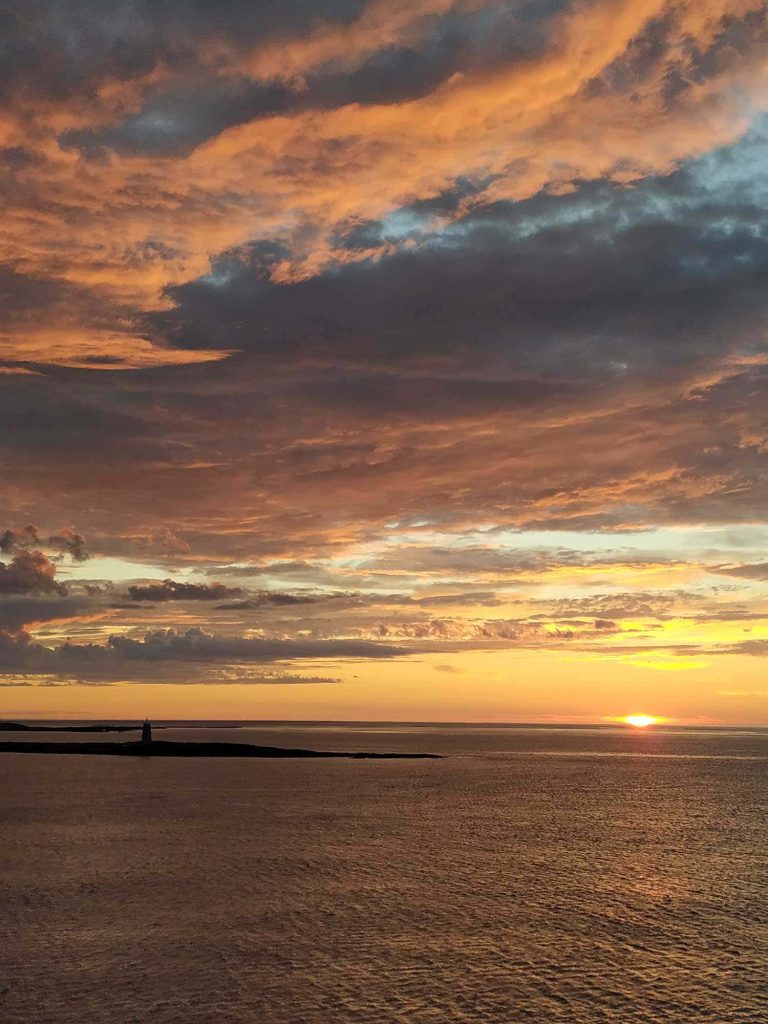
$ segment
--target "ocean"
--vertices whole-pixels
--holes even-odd
[[[625,729],[613,728],[256,723],[237,728],[205,723],[168,727],[155,738],[228,740],[319,749],[433,752],[449,755],[438,761],[187,760],[0,754],[0,1020],[5,1024],[477,1024],[550,1024],[765,1024],[768,1020],[768,730]],[[30,733],[28,742],[60,736]]]

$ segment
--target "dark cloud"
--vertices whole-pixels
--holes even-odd
[[[710,572],[741,578],[760,581],[764,581],[768,580],[768,562],[739,565],[720,565],[707,567]]]
[[[24,89],[53,97],[89,92],[107,80],[131,80],[149,73],[162,60],[180,72],[194,69],[200,41],[206,37],[218,37],[243,46],[309,30],[321,21],[349,23],[364,6],[362,0],[336,0],[321,11],[308,0],[284,0],[279,9],[242,0],[221,0],[214,8],[203,0],[161,0],[151,3],[146,0],[127,6],[119,0],[107,0],[96,7],[84,0],[11,0],[3,6],[1,54],[4,72],[0,80],[8,91]]]
[[[612,631],[618,629],[617,624],[615,621],[608,619],[596,619],[594,622],[594,628],[598,630],[605,630]]]
[[[8,596],[6,591],[0,599],[0,629],[15,633],[27,626],[44,624],[58,621],[75,620],[93,613],[95,604],[88,596],[60,594],[52,597],[24,594]]]
[[[200,677],[217,670],[230,676],[229,681],[249,681],[248,667],[306,660],[392,658],[408,652],[390,644],[358,640],[296,640],[215,636],[195,626],[184,632],[168,629],[150,632],[140,639],[117,635],[110,636],[105,644],[68,642],[54,649],[35,643],[27,632],[22,630],[0,630],[0,674],[16,674],[107,682],[128,679],[138,679],[161,682],[198,681]],[[286,681],[298,681],[288,673]],[[279,677],[271,676],[268,681],[280,681]],[[258,674],[254,681],[263,681]]]
[[[7,554],[33,547],[38,548],[46,548],[53,551],[70,555],[74,561],[85,561],[88,557],[85,546],[85,539],[73,529],[65,527],[49,537],[44,537],[36,526],[29,525],[20,529],[12,528],[6,529],[0,536],[0,552]]]
[[[62,138],[64,148],[75,148],[95,159],[108,149],[123,154],[167,156],[184,154],[230,127],[273,116],[316,110],[332,110],[347,104],[376,105],[396,104],[427,95],[456,73],[486,75],[495,68],[508,66],[542,52],[547,42],[545,27],[549,18],[564,7],[562,0],[547,3],[506,5],[504,9],[456,10],[432,26],[428,34],[400,45],[382,45],[353,67],[341,68],[334,59],[301,76],[301,88],[294,82],[272,78],[256,82],[238,75],[235,67],[227,77],[218,72],[205,79],[205,71],[198,68],[196,76],[182,75],[168,86],[149,92],[144,107],[115,125],[67,132]],[[331,22],[335,14],[325,6],[321,17]],[[295,27],[305,33],[312,23],[307,20]],[[284,21],[282,31],[291,32],[290,22]]]
[[[182,634],[169,630],[150,633],[142,641],[120,636],[109,637],[109,648],[128,660],[153,661],[175,660],[198,662],[270,662],[300,659],[394,657],[405,653],[399,648],[361,641],[333,640],[326,641],[273,639],[267,638],[216,637],[198,628],[193,628]],[[69,656],[63,649],[63,656]]]
[[[598,593],[587,596],[555,600],[548,604],[548,614],[560,617],[571,615],[592,616],[597,620],[606,620],[648,618],[663,620],[675,614],[676,606],[687,601],[696,601],[696,596],[683,590],[652,591],[638,590],[629,592],[605,594]]]
[[[40,551],[23,551],[12,559],[11,563],[0,563],[0,594],[53,594],[66,595],[66,587],[56,580],[56,565]]]
[[[222,604],[217,606],[217,610],[256,610],[267,608],[289,607],[313,604],[318,600],[318,596],[288,593],[273,591],[264,591],[240,601]]]
[[[4,554],[9,554],[18,549],[27,547],[33,544],[40,544],[40,538],[38,529],[33,525],[29,525],[21,529],[10,528],[5,530],[0,536],[0,551]]]
[[[137,584],[129,586],[128,595],[134,601],[153,601],[160,602],[184,600],[189,601],[211,601],[240,596],[243,592],[240,588],[231,588],[219,583],[203,584],[187,583],[166,579],[158,583]]]
[[[465,583],[466,588],[461,592],[450,594],[428,594],[424,595],[390,594],[370,596],[369,600],[373,603],[380,604],[412,605],[418,607],[462,606],[483,607],[497,607],[511,603],[511,599],[489,592],[477,591]]]
[[[426,221],[421,244],[376,259],[353,263],[294,284],[278,284],[269,279],[260,249],[222,262],[219,274],[170,290],[178,307],[167,321],[174,343],[192,347],[235,347],[275,358],[377,364],[395,360],[404,366],[438,360],[452,366],[480,357],[523,378],[444,381],[444,403],[467,401],[473,387],[486,402],[546,404],[556,383],[536,378],[536,374],[570,378],[571,389],[591,378],[616,387],[630,375],[689,374],[700,361],[723,353],[723,332],[737,314],[743,336],[756,327],[766,311],[761,282],[768,269],[768,237],[760,228],[759,206],[747,196],[710,194],[683,171],[669,179],[653,179],[631,190],[589,183],[570,196],[541,195],[525,202],[477,209],[432,239]],[[385,223],[376,239],[369,224],[369,243],[389,241]],[[363,391],[361,405],[372,398]]]
[[[69,528],[65,528],[60,531],[49,538],[48,542],[51,546],[55,547],[68,554],[77,562],[85,561],[88,557],[85,547],[85,539],[78,533],[74,530]]]
[[[764,639],[755,639],[753,640],[746,640],[726,647],[710,649],[707,653],[713,653],[743,655],[747,655],[757,657],[763,657],[768,656],[768,640]]]
[[[251,685],[270,686],[328,684],[338,683],[339,679],[335,677],[311,675],[281,671],[261,671],[257,673],[250,673],[246,681],[238,675],[233,678],[223,676],[215,679],[216,686],[225,686],[229,685],[240,686],[245,682]],[[82,678],[74,679],[58,679],[54,677],[41,677],[39,678],[16,678],[11,681],[0,679],[0,689],[34,688],[101,687],[113,685],[112,681]],[[213,680],[193,677],[177,677],[172,674],[167,674],[161,678],[146,681],[168,684],[190,685],[209,685]]]

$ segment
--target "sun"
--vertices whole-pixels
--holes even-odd
[[[659,717],[643,714],[633,714],[623,717],[621,720],[624,724],[643,729],[661,722],[665,720]]]

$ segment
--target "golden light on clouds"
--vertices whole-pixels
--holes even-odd
[[[768,428],[765,326],[768,237],[755,215],[768,198],[768,6],[761,0],[590,0],[549,4],[438,0],[356,0],[343,8],[245,4],[137,7],[73,1],[67,23],[45,2],[9,22],[0,146],[0,427],[0,685],[10,707],[129,709],[136,692],[153,708],[202,715],[582,721],[661,719],[625,708],[663,707],[674,721],[766,721],[762,664],[768,655]]]

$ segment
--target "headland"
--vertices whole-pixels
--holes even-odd
[[[384,760],[405,759],[440,759],[442,755],[426,753],[351,752],[321,751],[297,748],[285,748],[239,743],[217,742],[187,742],[153,740],[149,741],[109,742],[88,741],[84,742],[14,741],[0,742],[0,753],[49,754],[70,754],[108,756],[199,758],[207,757],[266,758],[334,758]]]

